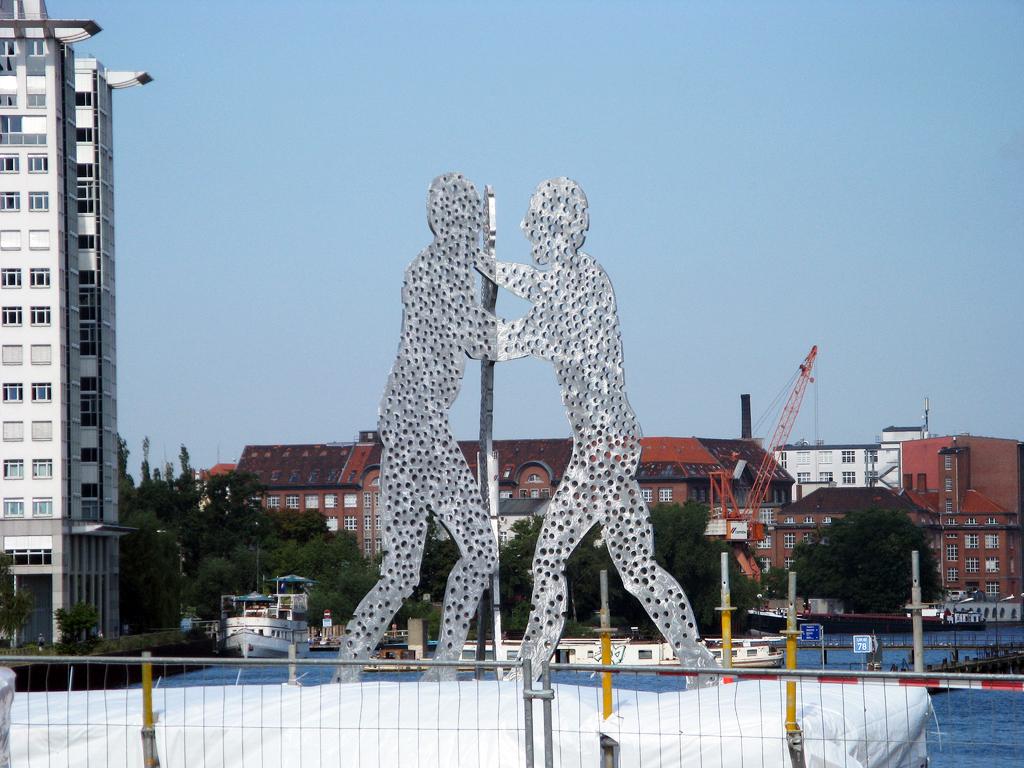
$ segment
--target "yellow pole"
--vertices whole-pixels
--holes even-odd
[[[142,663],[143,720],[142,736],[144,764],[145,768],[158,768],[160,764],[156,749],[152,696],[153,683],[152,678],[152,665],[149,661]],[[147,658],[151,657],[151,652],[143,652],[142,657]]]
[[[601,664],[610,665],[612,661],[611,648],[607,570],[600,570],[600,579],[601,607],[600,615],[601,629]],[[602,672],[602,705],[603,719],[607,719],[611,716],[613,703],[612,690],[612,676],[610,672]]]
[[[786,636],[786,669],[797,669],[797,641],[796,598],[796,573],[790,570],[788,588],[788,614]],[[796,681],[787,681],[786,686],[786,720],[785,727],[787,732],[796,732],[801,729],[796,721]]]
[[[729,552],[722,552],[720,560],[721,572],[721,605],[717,608],[721,613],[722,643],[722,667],[729,670],[733,665],[732,642],[731,614],[734,609],[730,603],[729,563]]]

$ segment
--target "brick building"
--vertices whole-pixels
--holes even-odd
[[[266,489],[264,505],[271,509],[316,510],[326,516],[330,530],[346,530],[356,535],[363,553],[370,556],[382,550],[382,533],[379,506],[379,469],[381,445],[375,432],[365,431],[352,443],[246,446],[237,469],[257,475]],[[766,454],[754,441],[682,437],[644,437],[638,476],[645,502],[652,503],[683,503],[688,500],[707,502],[710,482],[709,472],[719,470],[733,471],[740,460],[747,464],[734,483],[734,492],[741,504],[752,484],[754,475]],[[549,499],[561,481],[571,455],[572,443],[567,438],[494,441],[499,470],[499,495],[503,500]],[[793,479],[777,466],[760,516],[770,525],[778,508],[789,498]],[[476,473],[478,442],[462,440],[461,447],[472,470]]]
[[[1021,513],[1024,501],[1024,446],[1017,440],[965,435],[956,435],[908,441],[902,444],[902,485],[923,504],[934,510],[940,518],[943,545],[939,553],[944,584],[952,594],[982,592],[991,597],[1021,595]]]
[[[939,516],[911,493],[880,487],[823,487],[784,507],[770,532],[763,541],[757,543],[754,550],[763,571],[773,568],[789,568],[793,560],[793,551],[797,543],[808,537],[818,529],[839,520],[851,512],[869,509],[893,510],[907,514],[914,523],[926,529],[931,546],[938,557],[941,538]]]

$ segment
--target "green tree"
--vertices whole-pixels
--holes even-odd
[[[120,592],[121,620],[137,631],[177,626],[180,618],[181,590],[179,549],[175,532],[164,528],[157,514],[152,509],[140,509],[131,505],[121,513],[121,523],[136,530],[120,539]]]
[[[936,560],[929,546],[924,530],[913,523],[905,513],[891,510],[868,509],[852,512],[799,543],[794,551],[794,569],[798,572],[799,593],[810,596],[842,599],[849,610],[860,612],[890,612],[898,610],[909,601],[911,592],[911,551],[919,550],[922,594],[925,600],[937,599],[942,593]]]
[[[60,640],[61,650],[79,653],[87,651],[95,642],[95,638],[91,637],[91,630],[97,626],[99,621],[99,613],[95,606],[84,602],[80,602],[67,609],[59,608],[54,613],[57,623]]]
[[[33,598],[30,592],[15,589],[15,579],[10,570],[12,559],[8,556],[0,553],[0,634],[10,638],[12,646],[16,643],[17,633],[25,624],[33,608]]]

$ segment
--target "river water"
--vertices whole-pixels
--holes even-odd
[[[928,729],[930,768],[1002,768],[1006,766],[1024,766],[1024,693],[970,689],[934,694],[932,699],[935,716]],[[159,679],[157,685],[172,687],[187,686],[284,683],[288,674],[284,667],[237,668],[212,666],[203,670]],[[945,647],[925,651],[926,664],[937,664],[951,657],[953,644],[1024,645],[1024,627],[1018,625],[978,632],[928,634],[925,643]],[[685,688],[685,678],[674,676],[617,674],[614,683],[617,688],[665,692],[677,691]],[[888,644],[910,644],[910,635],[885,635],[878,638],[883,647],[882,660],[883,669],[912,669],[907,649],[885,649]],[[829,648],[826,669],[837,670],[865,669],[865,656],[848,650]],[[329,682],[332,671],[329,667],[304,666],[299,663],[297,675],[302,685],[316,685]],[[554,674],[553,682],[586,686],[599,686],[599,678],[591,673],[569,673]],[[802,669],[822,668],[819,648],[803,647],[798,651],[798,666]],[[404,673],[376,673],[366,679],[413,681],[418,676]],[[960,659],[984,655],[985,650],[961,650]],[[850,637],[826,638],[831,642],[851,643]]]

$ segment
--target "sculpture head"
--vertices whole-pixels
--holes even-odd
[[[587,199],[581,187],[574,181],[565,177],[559,177],[542,182],[537,188],[531,199],[528,211],[521,224],[523,232],[532,245],[533,258],[539,265],[546,265],[557,259],[571,255],[583,245],[589,224]]]
[[[448,173],[433,179],[428,191],[427,208],[428,223],[433,234],[439,239],[454,235],[477,235],[483,224],[483,215],[480,199],[475,187],[471,182],[459,173]]]

